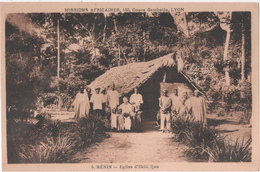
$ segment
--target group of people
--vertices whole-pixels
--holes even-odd
[[[178,95],[178,89],[174,89],[172,94],[168,96],[168,92],[165,88],[163,91],[163,95],[159,98],[159,104],[160,110],[157,117],[158,121],[161,121],[157,124],[160,126],[160,130],[165,131],[170,131],[171,125],[171,119],[179,115],[190,115],[192,120],[194,120],[194,122],[201,123],[205,126],[207,122],[206,119],[206,103],[205,99],[201,96],[200,97],[200,92],[197,90],[194,91],[194,96],[190,96],[188,99],[188,93],[184,91],[182,95]]]
[[[134,93],[131,95],[129,101],[128,99],[125,95],[123,98],[123,103],[119,106],[116,108],[112,109],[111,116],[111,126],[112,130],[125,131],[123,130],[141,131],[142,117],[143,114],[141,110],[141,105],[143,104],[143,100],[142,95],[138,93],[138,89],[137,86],[134,90]]]
[[[105,88],[100,92],[101,88],[95,88],[95,93],[91,94],[88,94],[83,85],[80,86],[80,90],[72,104],[73,108],[74,106],[75,118],[78,119],[84,117],[88,117],[91,111],[94,115],[99,115],[105,117],[109,116],[110,120],[110,124],[112,131],[118,131],[131,130],[140,131],[141,127],[142,117],[141,105],[143,104],[143,100],[142,95],[138,93],[138,88],[136,87],[133,94],[131,95],[129,101],[127,97],[123,97],[123,103],[119,106],[119,93],[115,89],[115,84],[112,84],[112,87],[107,92]]]
[[[129,98],[125,96],[121,105],[119,102],[119,93],[115,89],[115,84],[113,84],[111,88],[107,92],[106,89],[101,90],[100,88],[95,88],[95,93],[89,94],[85,89],[83,85],[80,86],[80,91],[77,95],[72,105],[74,106],[75,116],[76,119],[89,116],[90,111],[96,115],[99,115],[105,117],[109,116],[111,131],[120,131],[131,130],[140,131],[141,129],[142,118],[143,114],[141,110],[141,106],[143,103],[143,99],[142,95],[138,93],[138,88],[136,87],[133,94]],[[194,91],[194,96],[188,97],[187,91],[180,95],[178,93],[178,89],[174,89],[172,94],[168,96],[168,91],[164,88],[163,94],[159,99],[159,104],[160,110],[157,117],[158,119],[158,124],[163,132],[167,130],[170,131],[171,127],[171,120],[175,117],[179,115],[189,115],[196,122],[206,124],[206,102],[204,98],[200,96],[198,89]]]

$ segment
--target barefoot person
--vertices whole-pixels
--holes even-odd
[[[131,130],[131,116],[133,116],[132,105],[128,102],[128,98],[127,97],[123,97],[123,103],[117,108],[120,109],[122,111],[121,114],[120,116],[119,114],[119,130]]]
[[[192,116],[193,117],[195,122],[202,123],[205,125],[207,124],[206,117],[206,102],[204,98],[200,96],[200,94],[198,90],[195,90],[194,92],[194,96],[193,96],[186,101],[186,103],[185,103],[188,109],[188,111]]]
[[[167,96],[167,91],[165,88],[163,91],[163,97],[162,95],[159,99],[159,104],[161,117],[161,121],[160,130],[161,130],[164,132],[166,130],[168,130],[169,132],[170,128],[170,121],[171,115],[170,117],[171,111],[171,107],[172,103],[171,99]],[[165,121],[166,123],[166,128],[165,125]]]
[[[75,99],[73,103],[72,104],[73,108],[74,106],[75,118],[78,119],[84,117],[88,117],[89,113],[90,105],[89,101],[88,94],[84,92],[84,85],[80,85],[80,92],[77,94]]]
[[[130,102],[134,108],[135,116],[133,116],[133,128],[137,129],[135,130],[139,130],[141,129],[142,115],[141,106],[143,103],[143,99],[141,94],[139,94],[137,86],[134,90],[134,93],[132,94],[130,98]]]
[[[115,84],[113,84],[111,90],[108,90],[107,92],[107,96],[108,106],[110,107],[111,113],[111,128],[112,130],[116,130],[117,128],[117,120],[118,114],[116,112],[117,107],[119,104],[119,94],[115,89]]]

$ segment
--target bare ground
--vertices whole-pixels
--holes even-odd
[[[195,161],[184,156],[184,151],[189,148],[183,144],[176,142],[174,142],[172,138],[174,136],[168,133],[164,133],[160,132],[156,126],[154,121],[145,121],[144,124],[143,132],[139,133],[129,132],[122,133],[116,132],[107,132],[110,136],[109,138],[105,138],[102,142],[93,144],[78,151],[78,153],[72,158],[78,162],[85,163],[124,163],[126,162],[131,163],[140,162],[138,163],[147,162],[153,163],[168,162],[186,162]],[[218,117],[215,113],[211,115],[208,115],[208,124],[214,126],[222,134],[220,135],[226,136],[226,139],[234,141],[238,138],[241,141],[244,137],[244,142],[251,137],[252,128],[250,128],[250,124],[244,124],[239,122],[240,118],[238,115],[233,117],[229,116]],[[54,119],[58,119],[63,122],[67,122],[72,121],[73,116],[69,115],[56,115],[51,118]]]
[[[234,141],[237,139],[241,142],[244,138],[244,142],[248,140],[252,135],[252,131],[251,124],[241,123],[240,120],[240,116],[227,116],[219,117],[215,114],[212,115],[208,115],[208,119],[207,119],[210,124],[211,125],[215,126],[215,130],[216,129],[220,132],[222,136],[225,136],[226,140]]]
[[[155,125],[155,121],[151,122],[144,122],[144,131],[140,133],[128,132],[123,133],[115,132],[109,132],[110,138],[105,139],[100,143],[91,146],[77,153],[74,157],[83,163],[123,163],[127,162],[130,163],[139,162],[137,163],[146,162],[183,162],[187,161],[187,158],[183,156],[183,151],[188,148],[182,144],[176,143],[171,140],[172,135],[168,133],[163,133],[158,130]]]

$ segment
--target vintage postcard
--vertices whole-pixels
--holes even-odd
[[[40,3],[1,3],[1,77],[2,161],[3,171],[178,171],[182,170],[191,171],[244,171],[259,170],[259,96],[258,92],[259,84],[259,32],[258,3],[252,3],[98,3]]]

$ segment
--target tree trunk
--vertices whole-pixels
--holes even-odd
[[[189,37],[189,33],[188,24],[186,16],[186,12],[172,12],[174,13],[170,13],[174,20],[175,25],[177,26],[178,30],[184,33],[185,37]]]
[[[120,54],[121,54],[120,50],[120,46],[118,46],[118,63],[119,65],[117,66],[120,66]]]
[[[91,39],[93,51],[94,51],[94,63],[96,63],[96,59],[95,44],[95,39],[93,34],[92,34],[94,31],[94,25],[92,28],[92,33],[84,26],[83,25],[81,22],[80,24],[82,27],[83,28],[88,32]]]
[[[147,33],[143,32],[142,39],[142,51],[143,49],[142,56],[143,57],[142,61],[145,61],[146,47],[146,34]]]
[[[187,38],[188,36],[189,38],[189,31],[188,24],[186,16],[186,12],[184,12],[184,18],[183,16],[184,23],[186,27],[184,31],[184,32]]]
[[[226,40],[225,45],[224,54],[223,58],[224,62],[227,62],[228,58],[227,57],[229,44],[230,36],[230,30],[227,30]],[[224,70],[225,70],[225,75],[226,85],[230,85],[229,69],[229,68],[228,64]]]
[[[59,20],[58,18],[57,25],[57,45],[58,43],[57,52],[57,78],[58,84],[57,88],[59,96],[58,94],[58,110],[60,110],[61,104],[60,89],[59,81],[60,73],[60,37],[59,24]]]
[[[61,77],[60,76],[60,40],[59,25],[59,20],[58,18],[57,25],[57,45],[58,43],[57,52],[57,78]]]
[[[132,42],[132,51],[134,55],[136,54],[135,49],[134,37],[133,35]]]
[[[242,49],[241,64],[241,80],[244,81],[245,79],[245,73],[244,69],[245,65],[245,40],[244,25],[242,20],[242,29],[241,27],[242,31]]]
[[[241,64],[241,80],[243,84],[245,80],[245,68],[244,70],[245,64],[245,34],[244,25],[244,21],[242,20],[241,30],[242,32],[242,45],[241,50],[242,48]],[[244,89],[243,85],[242,85],[240,93],[240,98],[245,98]]]
[[[226,37],[225,47],[224,51],[223,60],[225,64],[228,60],[228,56],[227,58],[229,44],[230,36],[230,31],[231,33],[230,26],[230,22],[232,19],[232,12],[216,12],[218,13],[214,13],[219,17],[220,21],[220,27],[227,32]],[[229,69],[229,65],[228,63],[224,70],[225,74],[226,85],[230,85]]]
[[[106,15],[105,18],[104,25],[105,23],[104,27],[103,32],[103,45],[105,43],[105,39],[106,35],[105,30],[106,32]]]
[[[97,63],[96,55],[95,44],[95,40],[96,42],[94,34],[95,24],[97,17],[98,16],[95,16],[94,21],[92,28],[92,34],[91,32],[92,42],[94,54],[94,62]]]

